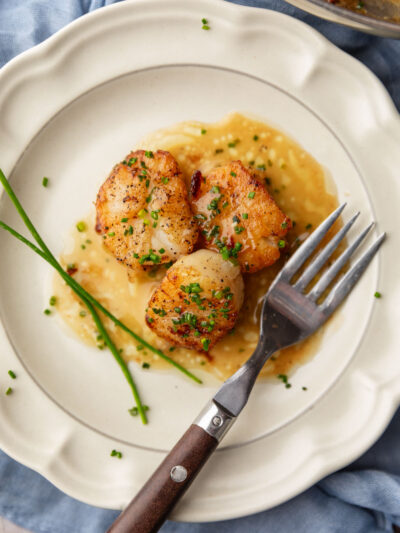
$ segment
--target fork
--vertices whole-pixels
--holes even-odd
[[[310,257],[347,205],[343,204],[327,217],[297,250],[281,270],[268,290],[262,306],[260,338],[255,351],[242,367],[225,382],[125,510],[110,528],[107,533],[153,533],[159,530],[166,518],[223,438],[245,406],[257,377],[267,360],[277,351],[305,339],[323,325],[354,287],[380,247],[385,238],[385,233],[381,234],[366,251],[333,286],[320,304],[320,299],[360,245],[374,224],[370,224],[341,254],[321,276],[309,292],[305,291],[336,249],[358,217],[359,212],[349,220],[318,253],[296,280],[292,281],[303,265]]]

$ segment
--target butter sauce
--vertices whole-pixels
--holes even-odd
[[[322,167],[299,145],[283,133],[262,122],[234,112],[217,123],[185,122],[147,136],[137,148],[168,150],[176,158],[189,185],[191,175],[197,169],[206,175],[214,167],[233,160],[241,160],[245,166],[259,170],[271,194],[280,207],[296,223],[286,238],[290,255],[309,234],[339,203]],[[73,265],[77,270],[73,277],[117,317],[145,339],[191,370],[199,369],[206,370],[223,380],[233,373],[251,354],[257,344],[262,297],[289,255],[284,253],[275,265],[254,274],[245,275],[245,300],[234,332],[223,339],[211,350],[210,357],[186,349],[173,347],[153,333],[145,324],[145,310],[151,294],[165,273],[165,266],[149,273],[141,273],[129,281],[126,268],[117,262],[103,246],[102,239],[94,230],[95,216],[94,211],[84,221],[83,232],[74,227],[61,257],[62,266]],[[54,282],[58,313],[66,324],[86,343],[103,348],[104,344],[83,305],[58,275]],[[264,376],[286,374],[297,365],[304,363],[315,354],[323,333],[322,329],[311,337],[298,345],[284,349],[267,363],[263,372]],[[126,360],[132,360],[147,367],[166,368],[169,364],[136,344],[134,340],[104,317],[105,326]]]

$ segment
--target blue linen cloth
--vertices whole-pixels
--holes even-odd
[[[393,524],[400,526],[400,409],[387,430],[377,443],[359,459],[345,469],[329,476],[299,496],[271,510],[235,520],[203,524],[166,522],[161,533],[238,533],[249,530],[256,533],[366,533],[391,532]],[[117,516],[118,512],[92,507],[68,497],[35,472],[19,464],[0,451],[0,515],[35,533],[103,533]],[[72,20],[88,12],[121,0],[0,0],[0,67],[18,54],[43,40]],[[382,80],[400,110],[400,42],[370,36],[327,22],[305,13],[279,0],[241,0],[236,2],[246,5],[269,8],[289,14],[304,21],[314,27],[334,43],[363,62]]]

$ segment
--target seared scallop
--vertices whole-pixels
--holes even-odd
[[[149,151],[139,150],[129,154],[123,162],[115,166],[110,175],[100,189],[96,201],[97,220],[96,229],[104,238],[104,244],[119,261],[132,269],[140,269],[159,264],[175,261],[180,257],[191,252],[198,238],[198,229],[189,204],[186,187],[179,166],[171,154],[165,151]]]
[[[191,185],[191,205],[201,231],[201,245],[212,250],[219,251],[224,258],[239,263],[242,271],[252,273],[271,265],[280,257],[280,249],[286,246],[284,238],[291,225],[290,219],[283,213],[269,193],[263,183],[239,161],[234,161],[225,166],[215,169],[204,178],[199,171],[193,173]]]
[[[190,348],[198,351],[207,352],[234,327],[244,296],[244,286],[240,268],[224,260],[220,254],[204,249],[179,259],[167,272],[159,287],[155,290],[149,302],[146,317],[147,324],[158,335],[166,339],[174,345]]]

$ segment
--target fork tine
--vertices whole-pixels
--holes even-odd
[[[289,282],[293,276],[304,263],[312,253],[324,237],[328,231],[340,215],[347,203],[344,203],[340,206],[326,218],[302,245],[292,256],[283,268],[279,275],[279,279],[283,279]]]
[[[317,301],[327,288],[339,272],[344,266],[364,239],[370,230],[375,225],[372,222],[341,255],[323,275],[308,294],[307,297],[313,301]]]
[[[311,281],[330,257],[358,217],[360,213],[358,212],[346,224],[330,241],[320,252],[303,273],[294,285],[297,290],[302,291],[306,288]]]
[[[353,288],[379,249],[387,234],[383,233],[377,239],[354,265],[336,284],[332,289],[325,301],[321,304],[320,309],[326,316],[330,316]]]

